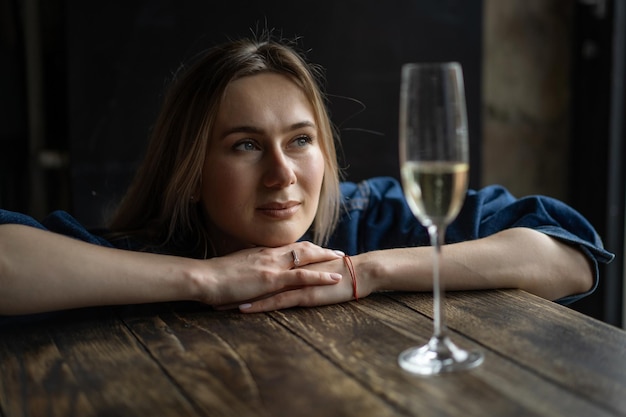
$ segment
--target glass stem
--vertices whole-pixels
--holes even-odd
[[[434,326],[434,336],[440,339],[443,338],[446,332],[446,326],[443,312],[445,293],[440,277],[441,255],[441,247],[445,234],[445,227],[439,227],[435,225],[431,225],[428,229],[433,249],[433,304]]]

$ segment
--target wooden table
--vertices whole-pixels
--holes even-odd
[[[448,293],[447,316],[453,339],[461,346],[484,349],[485,363],[472,371],[433,377],[414,376],[398,368],[397,353],[412,345],[423,344],[432,333],[430,294],[378,294],[359,301],[325,307],[246,315],[235,312],[217,312],[198,304],[182,303],[79,310],[0,326],[0,417],[28,416],[295,416],[376,416],[576,416],[593,417],[626,415],[626,332],[569,309],[519,291]]]

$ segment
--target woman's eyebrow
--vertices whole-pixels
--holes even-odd
[[[316,124],[310,121],[303,121],[298,123],[293,124],[290,126],[290,130],[298,130],[298,129],[310,127],[311,128],[316,128]]]
[[[241,125],[243,126],[235,126],[227,129],[221,133],[221,138],[223,139],[234,133],[248,133],[259,134],[263,133],[263,130],[255,127],[253,126]]]
[[[264,130],[260,128],[254,126],[248,125],[242,125],[229,128],[222,132],[221,136],[222,140],[232,134],[239,133],[259,134],[263,134]],[[292,124],[284,131],[287,132],[298,130],[304,128],[316,128],[316,124],[312,122],[307,120]]]

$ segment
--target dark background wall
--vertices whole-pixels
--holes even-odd
[[[607,248],[617,255],[611,264],[601,267],[601,281],[597,291],[576,305],[577,309],[613,324],[626,327],[626,265],[624,261],[626,257],[626,27],[626,2],[618,0],[593,2],[578,1],[573,14],[572,59],[571,152],[569,186],[570,204],[578,209],[596,228]]]

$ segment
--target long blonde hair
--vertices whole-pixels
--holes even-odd
[[[239,78],[263,72],[274,72],[288,76],[301,87],[311,102],[321,138],[320,146],[324,156],[325,170],[317,213],[312,225],[312,240],[321,246],[327,242],[338,221],[340,203],[339,180],[340,176],[335,145],[336,133],[328,115],[321,68],[309,63],[287,42],[271,40],[248,39],[234,40],[212,48],[199,55],[188,68],[178,72],[170,86],[153,130],[145,158],[110,224],[111,236],[132,238],[142,242],[146,249],[197,257],[215,256],[204,222],[201,205],[193,202],[192,197],[200,183],[207,146],[224,91],[229,83]]]

